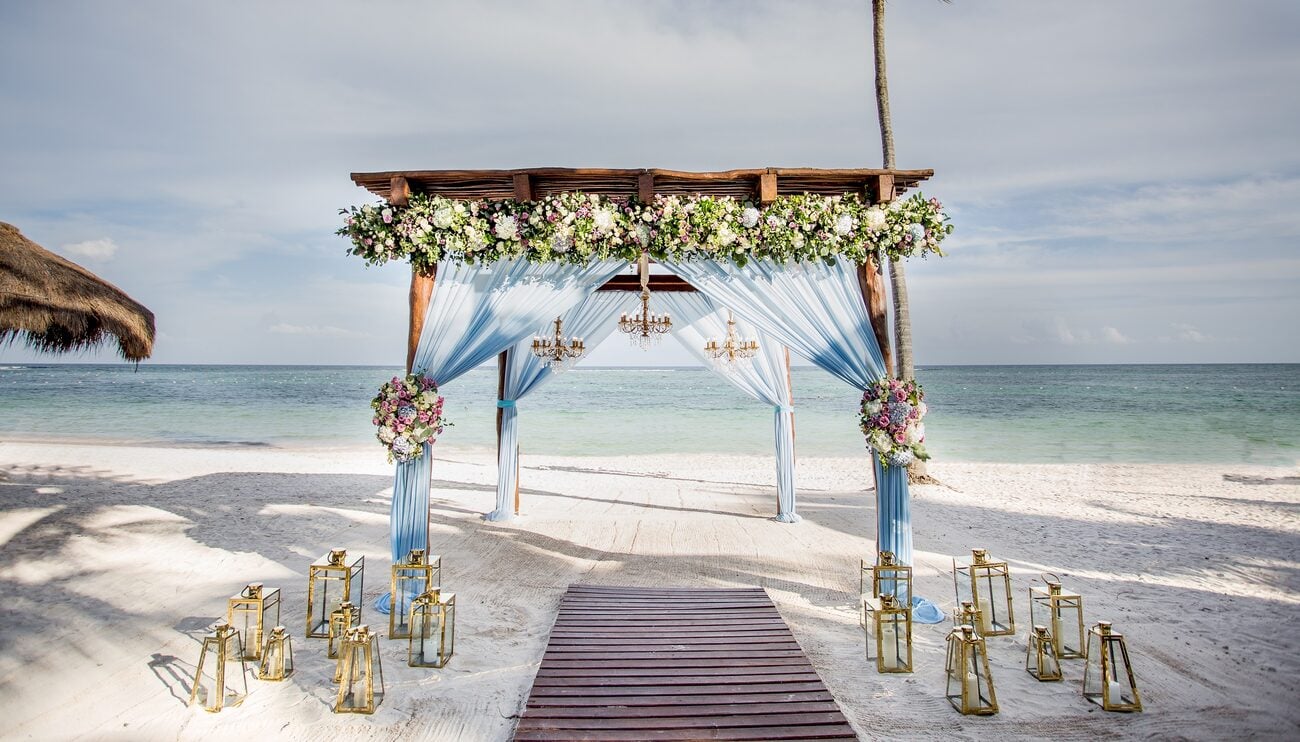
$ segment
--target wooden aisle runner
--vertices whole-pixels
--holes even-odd
[[[855,740],[855,734],[763,589],[707,589],[631,588],[572,585],[564,597],[515,738],[519,740]]]

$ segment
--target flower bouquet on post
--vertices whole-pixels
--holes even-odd
[[[383,385],[371,403],[374,414],[372,421],[377,427],[377,439],[387,448],[389,463],[409,463],[423,456],[423,443],[432,443],[449,423],[442,417],[444,398],[440,396],[435,381],[422,375],[408,374],[405,378],[395,377]]]
[[[927,410],[921,385],[914,380],[884,378],[875,382],[865,391],[862,399],[860,425],[866,439],[867,447],[879,456],[882,468],[893,466],[908,467],[915,459],[926,460],[930,457],[924,446],[925,434],[923,419]]]

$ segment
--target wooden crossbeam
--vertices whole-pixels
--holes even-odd
[[[527,200],[562,192],[584,192],[622,198],[636,196],[647,201],[656,194],[729,196],[768,202],[780,195],[811,193],[820,195],[867,194],[869,198],[891,199],[934,175],[932,170],[832,169],[802,168],[760,168],[710,172],[698,172],[657,169],[557,168],[529,168],[509,170],[423,170],[352,173],[351,180],[380,197],[400,200],[412,193],[424,193],[465,200],[489,200],[527,197]]]
[[[651,274],[649,278],[649,287],[652,292],[694,292],[698,290],[687,281],[675,275]],[[640,276],[625,274],[613,277],[596,290],[601,291],[618,291],[641,292]]]

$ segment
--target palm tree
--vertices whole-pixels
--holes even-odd
[[[895,153],[886,69],[885,36],[885,0],[872,0],[873,36],[876,98],[881,138],[884,169],[895,168]],[[888,370],[899,378],[910,379],[915,377],[906,276],[903,261],[890,261],[889,266],[894,312],[894,343],[897,368]],[[921,479],[928,476],[926,462],[918,460],[911,465],[910,473],[913,479]],[[885,264],[886,257],[882,251],[878,258],[881,265]]]

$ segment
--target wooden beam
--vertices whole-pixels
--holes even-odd
[[[776,200],[778,193],[778,177],[776,173],[769,172],[765,172],[760,175],[759,182],[759,200],[760,204],[765,206],[770,204]]]
[[[655,177],[653,173],[647,172],[638,175],[638,196],[640,201],[644,203],[649,203],[653,200],[655,193]]]
[[[876,203],[887,203],[893,201],[895,194],[895,181],[893,173],[880,173],[874,177],[874,186]]]
[[[520,173],[518,172],[513,175],[514,198],[519,201],[533,201],[533,190],[531,176],[526,173]]]
[[[434,287],[436,276],[436,267],[430,268],[427,273],[413,267],[409,296],[408,345],[406,361],[406,369],[409,374],[413,368],[413,364]]]
[[[404,206],[408,205],[411,192],[407,178],[400,175],[394,175],[390,180],[390,187],[388,201],[392,206]]]
[[[652,292],[658,291],[695,292],[696,288],[685,280],[676,275],[653,274],[649,275],[649,287]],[[617,291],[640,292],[641,288],[639,275],[624,274],[615,276],[597,289],[599,291]]]
[[[876,339],[882,354],[887,375],[893,376],[893,356],[889,333],[890,326],[888,312],[888,305],[884,281],[875,258],[869,258],[867,262],[858,267],[858,274],[861,290]]]

